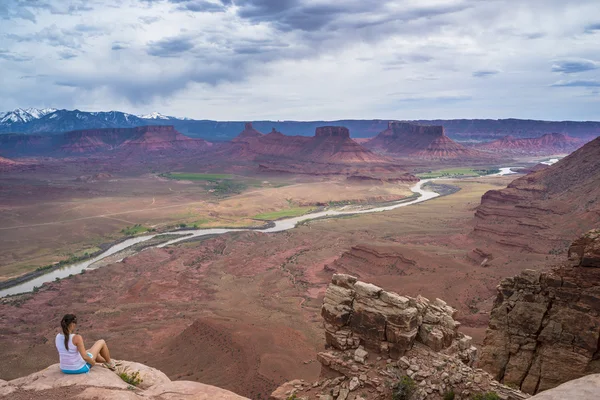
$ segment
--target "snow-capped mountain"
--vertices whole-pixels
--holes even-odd
[[[158,119],[163,120],[176,119],[176,118],[164,115],[158,112],[152,112],[152,113],[144,115],[138,115],[139,118],[144,119]]]
[[[24,123],[44,117],[46,115],[53,113],[57,111],[57,109],[51,108],[38,109],[34,108],[30,108],[24,109],[18,108],[12,111],[4,112],[0,112],[0,124],[11,125],[13,124]]]

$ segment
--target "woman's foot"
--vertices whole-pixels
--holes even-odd
[[[108,362],[103,363],[104,366],[109,369],[113,371],[116,369],[116,362],[113,360],[111,360]]]

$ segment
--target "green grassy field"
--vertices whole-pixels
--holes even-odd
[[[300,216],[305,214],[311,211],[313,209],[310,207],[298,207],[273,212],[267,213],[259,214],[253,217],[254,219],[265,220],[275,220],[283,218],[288,218]]]
[[[205,181],[214,182],[224,180],[229,180],[233,179],[233,175],[229,174],[212,174],[198,173],[177,172],[173,172],[161,175],[169,179],[184,180],[201,181]]]
[[[133,236],[149,231],[150,229],[141,225],[137,224],[123,229],[120,232],[127,236]]]
[[[461,168],[454,168],[450,169],[446,169],[434,171],[430,171],[416,175],[422,179],[427,179],[447,177],[474,177],[492,174],[501,172],[499,171],[501,170],[492,168],[488,169]]]

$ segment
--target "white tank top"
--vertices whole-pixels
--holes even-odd
[[[65,337],[62,333],[58,333],[55,340],[56,347],[59,353],[60,361],[60,369],[63,370],[74,371],[80,369],[86,365],[85,361],[80,354],[76,346],[74,345],[72,340],[75,334],[69,334],[69,348],[66,350],[64,341]]]

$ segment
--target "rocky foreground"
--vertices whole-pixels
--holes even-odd
[[[472,395],[493,391],[510,400],[526,399],[527,395],[497,382],[487,372],[473,367],[477,351],[471,344],[471,338],[457,331],[460,324],[454,320],[455,310],[440,299],[432,301],[420,296],[416,298],[402,296],[344,274],[335,274],[327,289],[321,313],[325,321],[326,341],[331,349],[318,354],[317,358],[322,367],[320,379],[312,384],[299,380],[288,382],[277,389],[271,396],[271,400],[306,399],[335,400],[390,399],[399,381],[407,378],[414,386],[413,399],[442,399],[452,391],[456,399],[468,399]]]
[[[225,400],[249,400],[244,397],[220,388],[191,381],[171,381],[165,374],[158,370],[138,363],[121,361],[115,372],[102,367],[93,367],[89,374],[73,375],[65,375],[59,369],[58,363],[38,372],[9,382],[0,381],[0,399],[15,400],[25,399],[29,400],[42,399],[46,400],[70,398],[102,400],[135,400],[139,399],[152,400],[177,400],[181,399],[204,400],[220,399]],[[127,379],[134,380],[128,384]]]
[[[529,393],[536,393],[588,374],[600,373],[600,229],[590,232],[574,242],[569,250],[569,260],[567,264],[547,272],[528,270],[516,277],[503,280],[498,288],[498,295],[492,312],[481,359],[479,363],[481,367],[493,373],[496,379]]]

